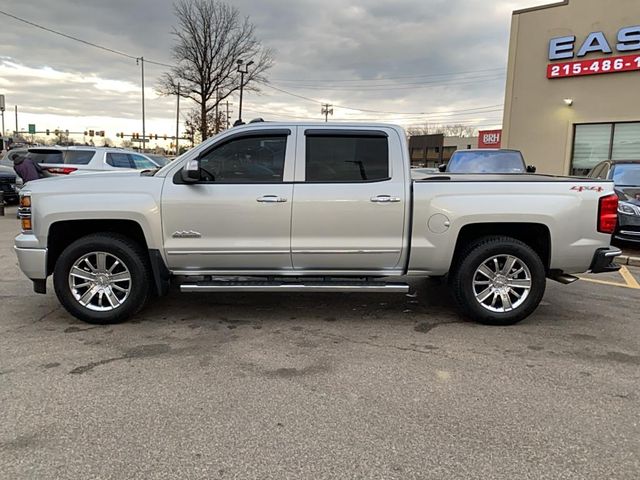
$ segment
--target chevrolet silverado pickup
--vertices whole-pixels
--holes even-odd
[[[16,237],[15,248],[21,269],[32,281],[36,293],[46,293],[46,280],[51,274],[58,299],[73,316],[91,323],[117,323],[134,316],[151,296],[167,294],[172,281],[184,292],[282,291],[287,292],[409,292],[407,277],[447,277],[455,302],[464,315],[486,324],[511,325],[530,315],[541,301],[548,278],[567,284],[577,279],[573,273],[617,271],[613,259],[622,252],[608,245],[616,225],[617,199],[610,181],[524,174],[435,174],[412,182],[406,136],[400,127],[386,124],[278,123],[262,122],[235,127],[209,139],[158,171],[102,173],[30,181],[22,190],[19,211],[23,231]]]

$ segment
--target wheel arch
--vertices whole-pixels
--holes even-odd
[[[526,244],[534,250],[541,259],[547,273],[549,273],[551,257],[551,236],[549,228],[545,225],[539,223],[513,222],[507,223],[476,223],[463,226],[460,231],[457,238],[451,267],[453,268],[460,255],[469,244],[481,238],[496,235],[514,238]]]

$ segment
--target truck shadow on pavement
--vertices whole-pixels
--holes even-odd
[[[230,330],[242,325],[250,325],[258,329],[265,323],[286,320],[302,323],[309,321],[339,322],[344,321],[383,321],[401,324],[414,324],[416,331],[425,333],[441,323],[463,323],[468,322],[453,308],[453,303],[445,284],[438,280],[423,279],[411,282],[412,290],[410,294],[385,293],[238,293],[179,293],[176,288],[166,297],[152,298],[146,308],[129,322],[134,323],[173,321],[187,322],[194,328],[221,324]]]

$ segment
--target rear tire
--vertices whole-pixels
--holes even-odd
[[[536,309],[543,297],[546,285],[546,274],[544,265],[538,254],[530,247],[524,243],[511,237],[499,236],[488,236],[473,242],[458,255],[450,276],[450,289],[458,307],[464,315],[478,322],[489,325],[512,325],[526,318]]]
[[[109,233],[96,233],[81,238],[72,243],[62,252],[55,265],[53,282],[56,294],[60,302],[69,313],[80,320],[94,324],[113,324],[125,321],[142,309],[150,295],[151,271],[147,254],[139,244],[122,235]]]

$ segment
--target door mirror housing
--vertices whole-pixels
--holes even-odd
[[[446,164],[440,164],[438,167],[439,172],[446,172]]]
[[[181,176],[182,180],[186,183],[197,183],[200,179],[200,163],[199,159],[193,159],[186,162],[185,166],[181,169]]]
[[[526,168],[526,172],[529,173],[536,173],[537,169],[534,165],[528,165]]]

